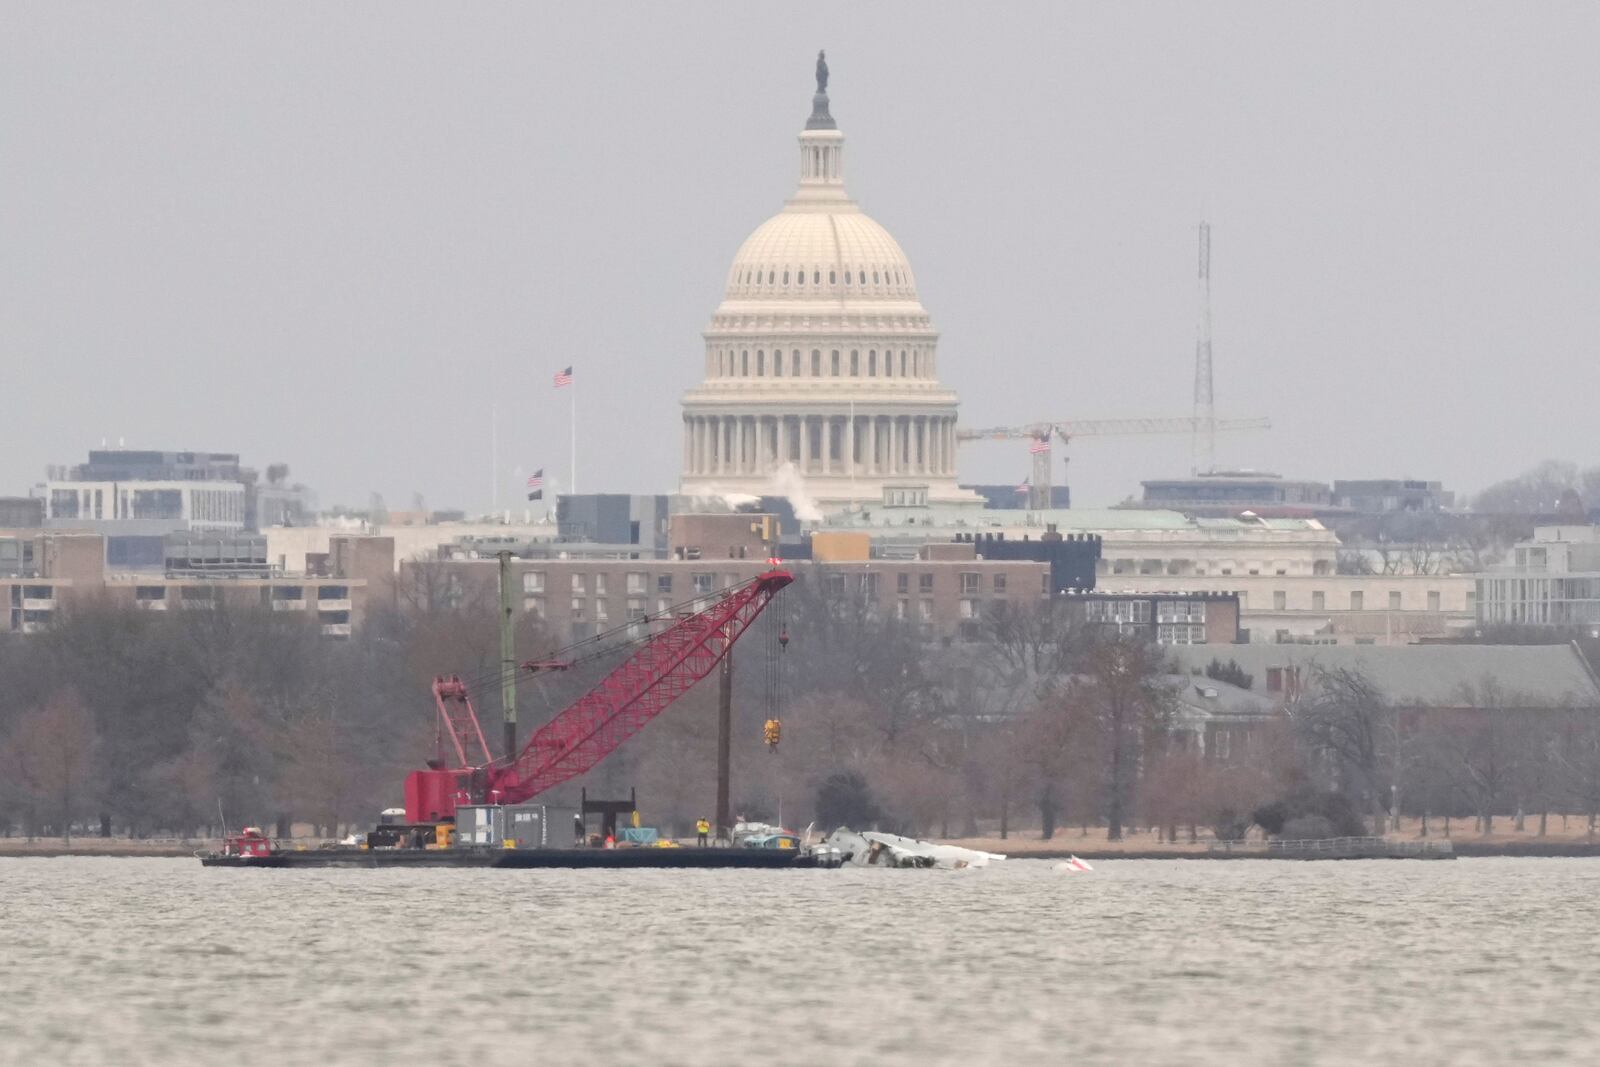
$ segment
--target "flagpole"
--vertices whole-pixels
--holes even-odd
[[[575,380],[569,387],[569,426],[570,430],[569,475],[569,492],[576,496],[576,426],[575,403],[576,389]]]

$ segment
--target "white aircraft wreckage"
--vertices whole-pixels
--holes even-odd
[[[961,869],[987,866],[992,861],[1004,860],[1006,855],[924,841],[898,835],[872,831],[856,832],[842,826],[825,837],[813,851],[820,861],[830,866],[864,866]]]

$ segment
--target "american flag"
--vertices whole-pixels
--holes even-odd
[[[1015,492],[1019,494],[1028,494],[1032,488],[1027,481],[1019,484],[1015,487]]]
[[[527,500],[532,501],[542,499],[543,475],[542,467],[527,477],[526,486],[528,491]]]
[[[573,385],[573,367],[569,365],[562,370],[557,372],[554,377],[554,387],[557,388]]]
[[[1035,438],[1031,443],[1029,447],[1030,454],[1038,454],[1048,452],[1050,448],[1049,438]]]

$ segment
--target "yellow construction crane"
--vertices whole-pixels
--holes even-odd
[[[1208,434],[1220,431],[1262,430],[1271,428],[1268,418],[1231,418],[1178,417],[1069,420],[1030,423],[1026,425],[957,430],[958,441],[996,440],[1031,440],[1032,476],[1029,483],[1028,504],[1029,509],[1049,508],[1051,498],[1053,441],[1058,438],[1064,447],[1076,436],[1121,436],[1147,434]]]

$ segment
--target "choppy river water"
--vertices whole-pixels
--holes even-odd
[[[1064,874],[1047,861],[1011,861],[976,871],[207,871],[191,860],[0,858],[0,1062],[24,1064],[329,1064],[1338,1063],[1580,1063],[1600,1061],[1600,861],[1486,858],[1451,862],[1103,861],[1092,874]]]

